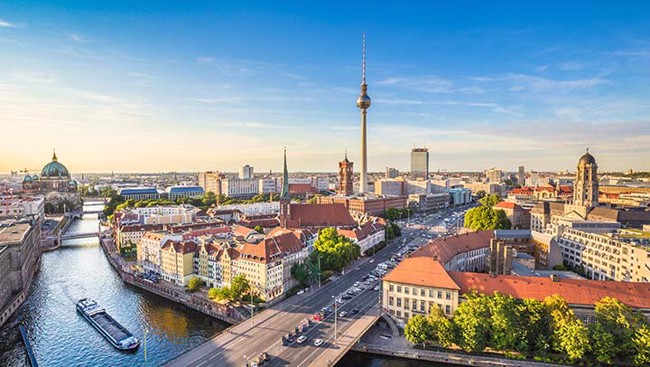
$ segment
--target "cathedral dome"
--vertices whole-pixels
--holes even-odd
[[[579,165],[592,164],[596,164],[596,161],[594,157],[587,151],[580,159],[579,161]]]
[[[49,163],[44,166],[41,172],[41,178],[56,177],[70,177],[69,173],[66,167],[62,164],[57,161],[55,152],[52,158],[52,162]]]

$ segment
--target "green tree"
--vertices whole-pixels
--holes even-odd
[[[468,352],[480,352],[484,350],[487,345],[488,337],[488,327],[490,323],[489,316],[489,310],[484,295],[474,292],[467,294],[467,301],[459,305],[454,314],[453,322],[454,328],[458,331],[457,336],[457,344],[464,350]]]
[[[259,233],[262,234],[264,234],[264,230],[262,226],[258,225],[253,228],[253,229]]]
[[[573,311],[569,309],[567,302],[563,298],[558,295],[545,297],[544,303],[550,314],[551,342],[552,347],[555,351],[566,354],[572,360],[582,359],[589,347],[588,329],[575,315]]]
[[[315,257],[320,257],[322,270],[330,270],[339,271],[349,264],[354,259],[360,257],[360,248],[348,238],[338,234],[336,228],[330,227],[320,230],[318,239],[314,242]]]
[[[401,236],[401,228],[395,223],[391,222],[390,225],[394,233],[395,237],[397,237]]]
[[[639,326],[635,331],[634,336],[632,340],[632,345],[634,349],[635,353],[633,358],[633,362],[638,366],[645,366],[650,365],[650,327],[647,323]]]
[[[245,275],[241,274],[232,279],[231,286],[231,291],[233,300],[241,301],[243,295],[247,294],[251,289],[250,285]]]
[[[596,321],[590,325],[590,336],[592,340],[592,351],[598,360],[605,363],[611,363],[614,357],[629,358],[633,351],[632,340],[635,334],[635,330],[646,322],[645,317],[641,314],[635,312],[626,305],[614,298],[610,297],[605,297],[595,304]]]
[[[188,286],[187,287],[190,292],[194,292],[200,289],[200,287],[203,285],[203,281],[197,277],[191,277],[188,282]]]
[[[291,274],[294,279],[303,287],[309,285],[310,279],[311,281],[311,276],[310,269],[307,263],[298,263],[293,265],[291,270]]]
[[[451,320],[448,319],[440,307],[431,307],[431,311],[427,319],[429,334],[429,339],[434,342],[437,343],[443,347],[450,347],[454,342],[453,326]]]
[[[501,208],[496,210],[488,206],[478,206],[480,207],[473,208],[467,211],[464,220],[464,226],[473,230],[486,230],[507,229],[511,229],[511,223],[504,211]]]
[[[479,200],[480,204],[483,206],[492,207],[498,203],[499,203],[500,199],[499,195],[494,194],[490,194],[490,195],[485,196]]]
[[[429,326],[426,318],[422,315],[415,315],[410,318],[404,328],[404,334],[406,339],[413,344],[417,344],[422,343],[424,347],[424,343],[429,337]]]
[[[476,198],[481,199],[487,195],[486,191],[484,190],[480,190],[476,192],[476,195],[475,193]]]
[[[499,350],[527,350],[526,338],[521,335],[522,331],[519,327],[524,324],[520,319],[520,315],[518,311],[518,302],[511,296],[495,292],[494,294],[483,298],[487,306],[489,313],[489,318],[488,331],[490,338],[488,343],[491,348]]]
[[[233,299],[232,291],[230,287],[224,287],[222,288],[211,288],[208,292],[208,297],[217,301],[232,301]]]
[[[550,347],[549,340],[551,334],[549,324],[550,315],[543,302],[533,299],[524,299],[518,306],[518,312],[521,316],[521,323],[518,328],[524,333],[523,340],[528,349],[544,353],[548,351]],[[522,351],[523,344],[517,350]]]

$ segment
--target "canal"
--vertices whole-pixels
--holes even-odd
[[[17,324],[21,319],[24,323],[40,366],[144,366],[144,346],[140,347],[135,353],[125,353],[116,350],[89,324],[76,312],[75,304],[78,299],[88,297],[95,299],[117,320],[142,340],[147,327],[147,365],[156,366],[205,341],[225,328],[226,324],[180,305],[123,283],[109,264],[96,238],[65,240],[59,249],[43,254],[39,270],[34,279],[29,297],[20,309],[0,332],[0,366],[23,366],[27,363]],[[87,214],[83,219],[73,222],[67,231],[71,234],[96,231],[98,227],[97,215]],[[85,207],[91,210],[102,208],[101,206]]]
[[[180,305],[123,283],[109,264],[96,238],[65,240],[59,249],[42,254],[40,269],[35,276],[28,299],[0,331],[0,366],[27,366],[26,354],[20,338],[18,323],[23,320],[40,366],[145,366],[144,345],[134,353],[118,352],[89,324],[76,312],[75,304],[78,299],[90,297],[96,300],[117,320],[142,340],[147,328],[147,366],[157,366],[194,347],[223,330],[226,324]],[[442,366],[437,364],[350,352],[336,366],[375,367],[427,367]],[[98,227],[97,215],[87,213],[82,220],[77,220],[70,225],[67,234],[95,232]],[[90,210],[97,210],[102,206],[86,206]]]

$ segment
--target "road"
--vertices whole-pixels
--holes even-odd
[[[372,257],[363,258],[352,264],[344,274],[319,288],[290,298],[266,310],[252,320],[243,322],[192,350],[167,363],[166,366],[193,366],[197,367],[216,366],[244,366],[263,352],[267,352],[272,359],[265,366],[290,366],[304,367],[316,359],[328,348],[334,347],[334,314],[317,323],[304,334],[309,338],[304,344],[291,343],[285,346],[281,346],[281,337],[293,330],[304,320],[311,317],[322,308],[334,304],[334,298],[350,288],[365,275],[373,271],[378,263],[385,261],[407,244],[419,247],[429,240],[420,236],[424,231],[403,227],[402,237],[396,239],[385,248],[379,251]],[[336,323],[339,334],[350,326],[371,307],[378,304],[380,292],[372,289],[376,283],[358,294],[352,299],[337,307],[337,312],[348,311],[348,316],[341,318],[337,317]],[[413,218],[426,226],[440,226],[443,221],[430,216],[425,219]],[[324,339],[324,344],[316,348],[313,343],[316,338]],[[353,316],[351,310],[358,307],[359,313]]]

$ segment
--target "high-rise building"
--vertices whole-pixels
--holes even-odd
[[[486,177],[490,180],[488,181],[492,183],[497,183],[501,182],[503,175],[503,171],[500,169],[495,168],[491,168],[485,171],[485,173]]]
[[[576,179],[574,185],[574,195],[573,204],[576,205],[590,207],[598,207],[598,190],[597,165],[594,157],[589,152],[587,148],[587,152],[580,158],[577,168]]]
[[[397,178],[399,175],[399,171],[396,169],[391,167],[387,167],[386,170],[385,174],[385,178],[388,179]]]
[[[200,172],[198,175],[198,180],[199,186],[203,188],[207,192],[212,192],[215,194],[221,194],[221,179],[225,179],[225,175],[223,173],[216,171],[208,171],[206,172]]]
[[[365,45],[365,34],[364,32],[362,46],[362,75],[361,92],[356,102],[357,107],[361,110],[361,158],[360,181],[360,187],[359,191],[362,193],[367,190],[368,177],[367,168],[366,126],[366,120],[367,110],[371,104],[371,100],[367,93],[366,74]]]
[[[429,154],[427,148],[413,148],[411,152],[411,179],[414,180],[421,178],[427,180],[429,176]]]
[[[337,189],[337,194],[341,195],[348,196],[353,194],[353,162],[350,162],[347,157],[347,151],[345,157],[343,161],[339,162],[339,185]]]
[[[243,166],[242,166],[239,171],[239,178],[244,179],[250,179],[254,178],[254,171],[253,167],[247,164]]]
[[[517,180],[519,185],[524,186],[525,184],[525,180],[526,176],[525,171],[525,167],[523,166],[519,166],[518,169]]]

